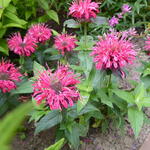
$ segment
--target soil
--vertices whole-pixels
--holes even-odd
[[[150,125],[144,125],[138,138],[136,140],[133,134],[133,132],[128,122],[126,122],[125,128],[125,132],[123,135],[118,128],[117,130],[114,126],[110,126],[109,130],[105,133],[101,133],[98,129],[94,129],[86,138],[82,140],[82,142],[80,150],[139,150],[139,149],[144,142],[144,141],[148,136],[150,133]],[[19,132],[18,135],[14,138],[13,142],[12,147],[13,145],[13,150],[43,150],[50,145],[54,143],[55,131],[55,129],[48,130],[39,134],[39,135],[34,136],[34,128],[33,124],[28,124],[26,121],[25,126],[26,130],[24,131],[25,137],[24,139],[21,138]],[[128,78],[126,80],[120,81],[120,86],[124,88],[125,89],[130,89],[131,85],[126,81],[129,79],[139,81],[140,74],[137,70],[137,68],[142,65],[141,64],[140,60],[142,60],[147,61],[149,56],[147,56],[142,52],[144,45],[144,40],[141,38],[137,38],[132,41],[138,46],[136,46],[138,54],[138,58],[135,62],[134,64],[128,66],[129,74]],[[145,111],[148,117],[150,117],[150,108],[149,108],[145,110]],[[68,148],[64,148],[64,150],[68,150]]]

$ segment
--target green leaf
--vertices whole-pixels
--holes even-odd
[[[65,27],[72,28],[80,28],[81,24],[73,19],[68,19],[70,20],[66,20],[63,25],[65,26],[63,27],[67,26]]]
[[[10,93],[17,94],[22,94],[33,93],[33,85],[32,87],[33,82],[29,81],[27,81],[21,84],[21,85],[17,87],[18,88],[14,90]]]
[[[150,68],[146,68],[146,71],[145,69],[142,76],[144,77],[148,75],[150,75]]]
[[[0,19],[1,19],[4,9],[8,7],[10,2],[12,1],[10,0],[0,0]]]
[[[10,23],[3,25],[4,28],[15,27],[25,29],[25,26],[21,25],[17,23]]]
[[[0,52],[5,53],[3,54],[8,55],[8,48],[6,40],[0,39]]]
[[[112,102],[111,101],[109,97],[108,97],[103,89],[99,89],[101,90],[97,91],[97,95],[101,100],[102,103],[105,104],[110,107],[113,108]]]
[[[49,18],[53,20],[59,24],[59,20],[57,12],[53,10],[49,10],[45,12],[47,13],[46,14],[50,17]]]
[[[54,36],[60,35],[59,34],[56,30],[52,29],[51,30],[52,32]]]
[[[77,104],[77,112],[80,112],[84,107],[87,103],[89,99],[90,95],[90,94],[86,92],[82,92],[82,90],[80,93],[81,97]]]
[[[142,98],[142,99],[139,103],[140,106],[143,107],[141,106],[146,107],[150,107],[150,97],[146,97]]]
[[[19,23],[17,24],[24,25],[28,23],[24,20],[19,18],[17,18],[19,17],[14,14],[10,12],[5,12],[7,13],[3,14],[11,20],[13,20],[14,23]]]
[[[70,131],[66,130],[65,131],[65,135],[70,143],[72,144],[70,145],[74,148],[72,149],[78,150],[80,143],[79,135],[81,134],[79,132],[80,130],[76,124],[75,122],[73,125],[74,126],[72,126]]]
[[[39,73],[41,73],[46,70],[44,67],[35,61],[34,60],[33,68],[34,76],[37,77],[41,74]]]
[[[96,107],[89,103],[78,113],[78,115],[82,115],[87,113],[90,112],[95,111],[99,111]]]
[[[35,133],[36,134],[44,130],[49,129],[54,126],[58,124],[62,121],[62,115],[60,111],[61,110],[54,110],[52,111],[51,111],[45,116],[36,124],[36,128]]]
[[[4,146],[9,146],[7,145],[11,143],[10,142],[15,133],[20,125],[24,119],[26,114],[30,112],[32,109],[32,104],[30,101],[29,103],[23,104],[21,105],[10,113],[0,121],[0,147],[2,148]],[[15,122],[14,120],[15,118]],[[9,128],[8,126],[9,124]]]
[[[38,0],[38,2],[40,6],[41,7],[45,10],[49,10],[49,5],[47,1],[45,0]]]
[[[96,18],[92,18],[91,21],[97,25],[98,25],[98,26],[103,24],[106,23],[107,23],[107,18],[105,17],[97,16]]]
[[[61,56],[63,55],[53,55],[46,58],[47,61],[58,60],[63,57]]]
[[[138,109],[134,107],[130,107],[128,110],[128,116],[129,122],[131,123],[131,127],[133,128],[133,130],[136,138],[138,136],[143,124],[144,117],[143,116],[143,112],[139,111]]]
[[[45,150],[61,150],[62,146],[63,147],[65,139],[63,137],[62,139],[58,141],[54,144],[48,148],[44,149]]]
[[[140,101],[142,100],[145,95],[145,92],[144,83],[140,83],[135,89],[134,91],[135,95],[135,102],[138,106],[140,110],[141,108]]]
[[[116,94],[116,95],[124,100],[128,103],[134,103],[134,98],[133,94],[122,90],[116,89],[111,91]]]

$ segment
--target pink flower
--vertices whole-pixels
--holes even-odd
[[[52,34],[51,31],[48,27],[46,27],[48,26],[43,23],[39,23],[41,24],[36,24],[31,27],[28,31],[28,34],[34,38],[36,43],[40,42],[43,43],[48,40],[49,40]]]
[[[63,56],[64,54],[64,53],[68,51],[69,52],[73,50],[76,46],[76,43],[74,42],[77,42],[76,38],[73,37],[73,36],[66,34],[62,34],[58,35],[55,39],[55,48],[59,50],[59,52],[60,50]]]
[[[150,51],[150,37],[147,37],[147,40],[145,42],[145,50]]]
[[[11,90],[16,88],[16,82],[18,82],[21,80],[19,79],[22,75],[19,73],[18,69],[15,68],[13,64],[11,64],[8,60],[7,62],[3,60],[0,63],[0,89],[3,93],[10,92]]]
[[[8,41],[8,46],[10,49],[10,50],[19,55],[24,56],[30,56],[35,50],[35,49],[37,46],[34,41],[34,40],[31,36],[27,35],[24,37],[24,38],[23,40],[19,32],[17,33],[16,33],[9,38]]]
[[[134,46],[133,45],[130,41],[123,37],[119,36],[119,34],[117,33],[109,33],[111,34],[107,34],[102,37],[99,38],[99,42],[97,42],[95,47],[93,49],[93,53],[92,51],[91,56],[94,56],[94,61],[96,64],[96,68],[99,69],[103,69],[118,70],[123,74],[120,69],[125,66],[129,63],[131,64],[135,59],[136,53],[134,50]]]
[[[40,101],[46,100],[46,102],[49,106],[51,110],[57,109],[68,108],[69,106],[73,106],[73,102],[79,99],[80,95],[76,88],[76,84],[80,83],[79,82],[76,78],[76,75],[71,71],[69,71],[68,67],[64,66],[60,66],[54,73],[49,69],[40,74],[39,78],[38,79],[33,85],[34,89],[34,93],[33,96],[39,105],[42,102]]]
[[[131,8],[128,4],[124,4],[122,7],[122,13],[124,14],[130,12],[131,12],[132,6]]]
[[[69,11],[69,15],[71,15],[76,18],[84,21],[90,21],[91,18],[96,18],[96,14],[99,13],[98,7],[99,9],[99,3],[93,2],[90,1],[92,0],[76,0],[74,1],[73,2],[70,8],[69,9],[70,13]]]
[[[109,25],[112,27],[117,26],[115,25],[119,24],[119,19],[114,16],[109,20]]]

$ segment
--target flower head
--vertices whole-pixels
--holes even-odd
[[[69,11],[69,15],[71,15],[76,18],[82,20],[86,21],[90,21],[91,18],[96,18],[96,14],[100,11],[98,9],[99,7],[99,3],[93,2],[90,1],[92,0],[77,0],[73,1],[73,2],[70,8],[69,9],[70,13]]]
[[[102,69],[119,70],[119,72],[121,68],[125,66],[129,63],[132,63],[135,58],[136,54],[135,50],[134,52],[134,47],[132,43],[124,37],[119,36],[119,34],[111,33],[109,34],[107,34],[102,37],[99,38],[99,42],[97,42],[95,47],[93,49],[93,53],[92,51],[91,55],[94,56],[94,61],[96,64],[96,68],[98,69]]]
[[[112,27],[117,26],[115,25],[119,24],[119,19],[114,16],[109,20],[109,25]]]
[[[43,23],[39,23],[41,24],[36,24],[31,27],[28,31],[28,34],[34,38],[36,43],[41,42],[43,43],[44,42],[50,39],[51,35],[52,35],[51,30],[47,27],[48,26]]]
[[[24,37],[24,38],[23,40],[19,32],[17,33],[16,33],[9,38],[8,41],[8,46],[10,49],[10,50],[19,55],[24,56],[30,56],[35,50],[35,49],[37,46],[34,41],[34,40],[31,36],[27,35]]]
[[[61,52],[63,56],[66,51],[70,52],[71,51],[76,47],[76,43],[74,42],[77,42],[77,39],[74,37],[70,35],[66,34],[62,34],[58,35],[55,39],[55,46],[60,52],[61,50]]]
[[[21,80],[19,79],[22,75],[19,73],[18,69],[15,68],[13,64],[8,61],[7,62],[3,60],[0,63],[0,89],[3,93],[10,92],[11,90],[16,88],[16,82],[18,82]]]
[[[147,40],[145,42],[145,50],[150,51],[150,37],[147,37]]]
[[[34,84],[33,86],[34,88],[34,92],[33,96],[39,105],[39,102],[40,104],[42,100],[46,100],[46,102],[50,107],[51,110],[57,109],[68,108],[69,106],[73,106],[73,102],[79,99],[80,96],[79,93],[76,88],[76,84],[80,83],[79,82],[76,78],[76,75],[71,71],[69,71],[68,67],[64,66],[60,66],[53,74],[50,69],[41,73],[38,79]]]
[[[130,12],[131,12],[132,6],[131,8],[128,4],[124,4],[122,7],[122,13],[124,14]]]

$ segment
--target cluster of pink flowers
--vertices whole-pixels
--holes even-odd
[[[107,34],[102,37],[99,37],[99,41],[97,42],[95,48],[94,46],[93,51],[90,55],[94,57],[94,61],[96,64],[96,68],[99,69],[109,69],[113,71],[114,70],[119,70],[119,71],[129,63],[131,64],[135,59],[136,53],[134,49],[134,45],[129,41],[131,40],[127,40],[126,37],[124,37],[120,35],[119,34],[114,32],[114,33]]]
[[[69,9],[70,13],[69,11],[69,15],[71,15],[76,18],[82,21],[84,21],[89,22],[91,18],[95,18],[97,13],[99,13],[98,7],[99,9],[99,3],[95,2],[91,2],[91,0],[77,0],[73,1],[73,2],[70,8]]]
[[[76,46],[76,42],[77,42],[76,38],[67,34],[62,34],[58,35],[55,39],[55,48],[59,50],[60,52],[61,50],[61,54],[63,55],[66,53],[64,52],[69,52],[73,50]]]
[[[34,51],[35,53],[35,48],[37,47],[37,43],[40,42],[42,43],[48,40],[49,38],[50,40],[51,34],[51,30],[44,24],[36,24],[38,25],[33,25],[28,31],[24,38],[22,38],[20,33],[16,33],[11,36],[8,40],[8,46],[10,50],[17,54],[21,56],[30,56]]]
[[[10,92],[11,90],[16,88],[16,82],[19,82],[20,81],[20,77],[22,76],[18,70],[19,69],[15,68],[14,64],[13,64],[8,61],[6,61],[2,60],[0,63],[0,89],[3,93]]]
[[[144,46],[145,50],[149,53],[146,54],[150,55],[150,37],[147,37],[147,40],[145,42],[145,48]]]
[[[128,4],[124,4],[121,9],[122,9],[122,12],[118,14],[116,15],[118,16],[113,16],[109,21],[109,25],[112,27],[117,26],[115,25],[119,24],[119,20],[124,17],[122,16],[127,13],[131,12],[131,8],[132,9]]]
[[[73,106],[73,102],[78,100],[80,96],[79,92],[77,91],[76,84],[80,83],[79,82],[76,78],[76,75],[71,71],[69,71],[68,67],[64,66],[60,66],[53,74],[49,68],[48,70],[41,73],[38,79],[34,84],[33,86],[34,88],[34,92],[33,96],[39,105],[42,102],[40,101],[46,100],[46,102],[49,106],[51,110],[57,109],[68,108],[69,106]]]

